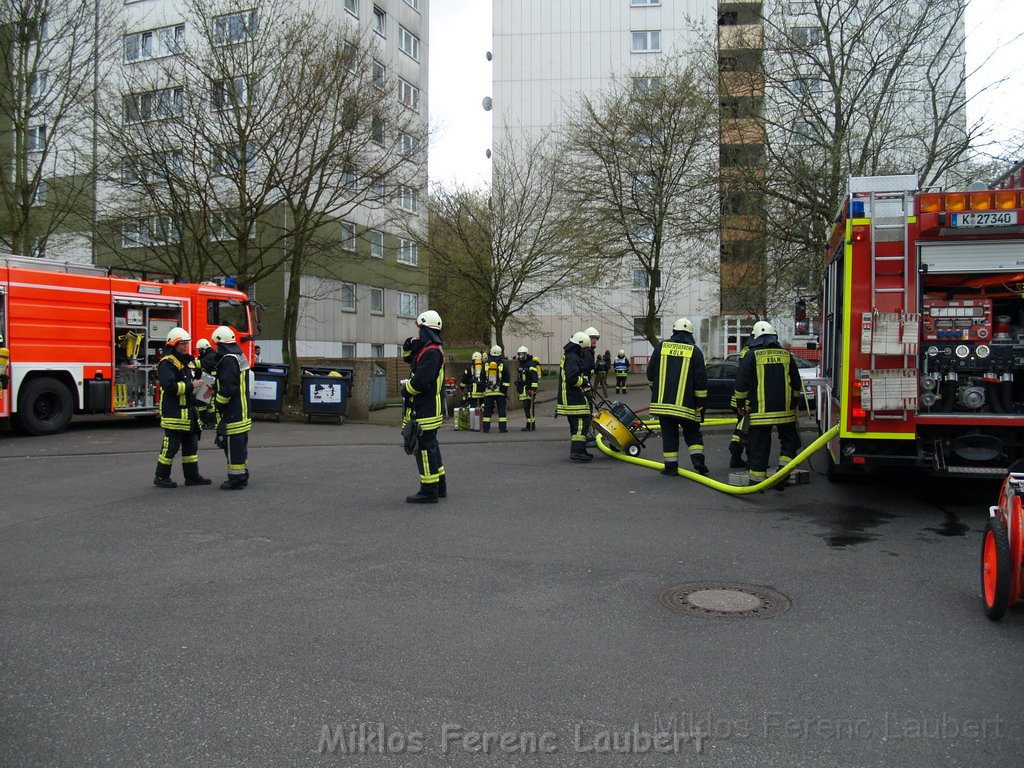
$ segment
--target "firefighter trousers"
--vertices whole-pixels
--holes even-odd
[[[435,488],[445,475],[445,471],[442,461],[437,435],[437,430],[423,430],[418,441],[418,449],[416,453],[416,459],[421,488]]]
[[[591,428],[592,418],[590,415],[568,415],[567,417],[569,424],[571,442],[575,448],[578,444],[581,448],[585,446],[587,439],[587,435]]]
[[[529,396],[521,400],[526,421],[528,425],[536,422],[535,413],[535,399]]]
[[[166,429],[158,459],[156,476],[165,479],[169,479],[175,455],[181,450],[183,471],[186,479],[198,477],[198,446],[199,436],[197,432]]]
[[[246,485],[249,478],[247,459],[248,432],[223,436],[223,446],[227,462],[228,481],[237,485]]]
[[[617,373],[615,377],[616,387],[616,393],[627,393],[627,374],[619,374]]]
[[[751,426],[748,432],[748,460],[751,478],[765,478],[770,456],[773,425],[778,428],[780,447],[779,466],[786,464],[798,453],[801,447],[801,442],[795,421],[783,424],[759,426]]]
[[[500,396],[488,396],[484,398],[485,401],[483,409],[482,432],[489,432],[493,413],[497,405],[498,416],[499,432],[507,432],[507,404],[506,397]]]
[[[702,435],[699,422],[691,420],[661,415],[659,420],[662,436],[664,462],[678,462],[680,442],[679,432],[681,431],[689,452],[690,457],[695,466],[704,463],[704,448]]]

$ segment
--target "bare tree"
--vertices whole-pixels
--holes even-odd
[[[24,255],[41,255],[53,233],[71,228],[86,229],[91,215],[93,156],[93,122],[91,118],[99,72],[96,64],[100,57],[108,55],[113,37],[109,34],[117,7],[107,0],[0,0],[0,25],[5,39],[0,49],[0,65],[8,81],[0,91],[0,122],[3,126],[0,148],[0,246],[3,250]]]
[[[429,200],[430,230],[423,244],[435,272],[457,279],[483,305],[497,344],[504,347],[503,334],[509,323],[526,323],[532,310],[556,295],[577,290],[592,278],[590,254],[580,248],[586,223],[569,205],[561,182],[553,171],[552,158],[543,152],[541,141],[526,147],[507,146],[494,160],[490,190],[471,190],[460,187],[434,189]]]
[[[565,185],[573,189],[579,217],[587,222],[587,233],[593,248],[623,278],[637,268],[642,273],[645,293],[644,334],[653,345],[661,334],[657,321],[664,306],[696,272],[692,267],[692,249],[707,248],[718,228],[716,184],[717,164],[715,135],[718,122],[717,96],[706,66],[697,58],[677,57],[614,82],[608,91],[593,98],[585,98],[566,128],[564,143],[566,156]]]
[[[759,285],[726,281],[724,303],[771,314],[791,303],[795,294],[812,294],[820,283],[823,248],[849,175],[917,173],[924,186],[961,179],[970,148],[983,134],[981,126],[967,121],[966,68],[963,53],[963,15],[967,0],[924,2],[920,0],[811,0],[767,9],[747,29],[764,40],[739,41],[730,52],[717,53],[725,71],[723,79],[746,75],[758,81],[749,98],[723,98],[723,182],[724,227],[745,230],[736,252],[723,251],[722,274],[764,278]],[[730,202],[745,195],[748,199],[741,210],[730,210]],[[752,50],[763,51],[763,60],[749,57]]]

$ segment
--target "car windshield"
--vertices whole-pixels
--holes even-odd
[[[239,332],[244,334],[249,332],[248,303],[236,300],[215,300],[211,299],[208,303],[208,322],[212,325],[227,325]]]

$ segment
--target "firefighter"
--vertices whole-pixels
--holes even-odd
[[[538,359],[530,355],[527,347],[521,346],[517,352],[518,368],[516,386],[526,419],[526,424],[521,431],[535,431],[536,420],[535,415],[535,409],[536,399],[539,387],[540,369],[540,364]]]
[[[473,351],[471,364],[464,370],[460,385],[462,399],[472,408],[480,407],[483,396],[485,374],[482,353]]]
[[[216,368],[216,380],[214,404],[217,415],[217,441],[226,453],[228,479],[219,487],[224,490],[241,490],[247,486],[249,476],[247,456],[248,434],[251,429],[248,384],[250,364],[237,343],[234,331],[229,326],[219,326],[212,334],[212,341],[216,346],[219,357]]]
[[[737,423],[732,434],[729,447],[730,457],[729,469],[748,469],[748,463],[742,458],[747,441],[747,431],[749,427],[749,414],[739,414],[735,389],[730,399],[730,407],[737,416]],[[748,351],[748,347],[745,343],[738,354],[741,361]]]
[[[212,482],[198,473],[198,444],[201,428],[194,398],[194,391],[203,384],[194,375],[194,361],[188,349],[191,336],[183,328],[177,327],[168,332],[166,350],[158,365],[158,374],[161,391],[160,407],[161,425],[165,432],[154,478],[154,485],[161,488],[176,488],[177,484],[170,476],[174,457],[180,448],[182,455],[182,465],[186,486],[208,485]]]
[[[647,370],[647,378],[651,383],[651,396],[650,415],[658,416],[662,433],[664,464],[663,475],[677,476],[679,452],[679,432],[681,428],[694,469],[702,475],[708,474],[700,425],[703,420],[707,391],[707,375],[703,355],[693,336],[693,326],[689,318],[680,318],[673,324],[673,333],[668,341],[659,342],[653,350]]]
[[[436,433],[442,424],[442,403],[444,372],[444,356],[441,337],[442,319],[436,311],[428,310],[417,317],[418,337],[407,339],[404,349],[410,366],[410,378],[406,381],[403,393],[405,404],[403,428],[413,419],[418,426],[418,442],[416,456],[420,485],[418,492],[405,498],[407,503],[434,503],[447,496],[446,477]]]
[[[563,354],[560,365],[556,414],[568,416],[571,446],[570,459],[587,463],[593,460],[593,455],[586,450],[586,440],[591,424],[591,405],[586,393],[591,389],[587,373],[585,355],[589,345],[589,338],[586,332],[578,332],[572,336],[563,349]]]
[[[603,355],[598,355],[595,347],[595,369],[594,392],[600,390],[603,397],[607,399],[607,376],[611,366],[611,360],[610,351],[606,350]]]
[[[596,347],[601,335],[598,330],[591,326],[582,332],[588,337],[588,344],[584,346],[584,361],[586,366],[588,378],[592,381],[596,373],[597,367],[597,352]]]
[[[489,432],[493,414],[496,406],[498,413],[499,432],[503,433],[507,432],[507,396],[510,383],[510,374],[505,365],[502,348],[495,344],[491,349],[485,368],[486,377],[485,381],[482,429],[484,433]]]
[[[779,468],[788,463],[800,449],[801,442],[796,425],[796,407],[802,392],[802,385],[796,363],[788,351],[779,344],[776,331],[768,322],[760,321],[754,325],[747,354],[741,358],[737,371],[735,394],[740,415],[750,414],[748,458],[751,485],[759,483],[766,477],[771,445],[772,426],[778,428],[780,444]]]
[[[0,390],[8,389],[9,383],[9,377],[7,372],[9,363],[10,353],[9,349],[3,344],[2,329],[0,327]]]
[[[612,364],[615,372],[616,390],[616,394],[627,394],[627,380],[630,364],[630,362],[623,349],[620,349],[617,356]]]

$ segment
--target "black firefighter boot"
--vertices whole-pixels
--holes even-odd
[[[748,469],[748,463],[742,459],[742,450],[738,451],[730,451],[731,456],[729,466],[730,469]]]
[[[447,492],[446,475],[442,474],[437,484],[437,494],[438,498],[447,498]]]
[[[163,488],[176,488],[178,484],[170,478],[170,468],[160,464],[158,464],[153,483],[156,487]]]
[[[709,470],[705,462],[705,458],[703,454],[692,454],[691,459],[695,471],[702,475],[709,475]]]
[[[586,451],[585,444],[581,441],[573,441],[571,444],[570,458],[573,460],[583,462],[589,462],[593,460],[593,455]]]
[[[416,504],[428,503],[433,504],[438,502],[439,489],[437,484],[421,484],[419,491],[415,494],[406,497],[406,502]]]
[[[664,461],[664,467],[661,471],[661,474],[668,476],[678,476],[678,461]]]
[[[199,473],[197,462],[184,465],[185,482],[185,486],[203,486],[212,484],[212,480],[202,477]]]

